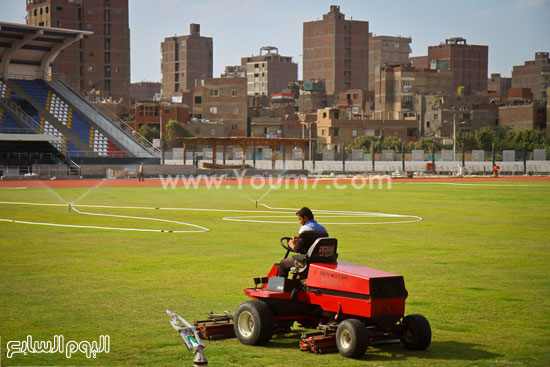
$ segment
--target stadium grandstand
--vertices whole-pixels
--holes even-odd
[[[85,96],[65,83],[62,76],[52,77],[51,67],[59,53],[92,33],[86,31],[32,26],[12,23],[0,22],[0,171],[0,176],[31,174],[38,172],[56,172],[69,175],[78,173],[80,163],[104,161],[119,162],[158,161],[159,151],[148,141],[121,120],[100,112]]]

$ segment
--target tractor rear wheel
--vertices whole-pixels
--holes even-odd
[[[265,345],[272,337],[274,329],[274,315],[268,304],[262,301],[256,300],[252,300],[242,303],[236,310],[234,318],[234,328],[236,336],[243,344],[250,345]]]
[[[343,357],[354,358],[360,358],[364,355],[369,343],[369,339],[367,330],[362,322],[357,319],[347,319],[340,323],[336,332],[336,342],[338,350]]]
[[[405,345],[406,348],[413,350],[423,350],[427,349],[431,342],[431,328],[427,319],[423,316],[419,314],[412,314],[405,317],[402,322],[403,330],[403,334],[400,341]]]

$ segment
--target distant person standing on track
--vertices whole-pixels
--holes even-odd
[[[498,164],[495,164],[493,168],[493,176],[494,178],[498,178],[500,167]]]
[[[138,180],[140,181],[144,181],[144,164],[145,163],[141,162],[138,173]]]

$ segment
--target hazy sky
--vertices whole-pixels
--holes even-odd
[[[389,1],[371,0],[138,0],[130,0],[131,56],[131,81],[160,81],[160,44],[165,37],[189,34],[189,23],[201,24],[201,35],[212,37],[214,42],[214,76],[218,77],[226,65],[240,65],[240,58],[259,53],[259,48],[267,45],[279,47],[279,54],[293,57],[298,64],[300,78],[302,66],[302,25],[304,21],[321,19],[323,14],[327,13],[331,4],[339,5],[346,18],[369,21],[369,30],[377,35],[412,36],[412,56],[427,55],[428,46],[436,45],[452,37],[464,37],[469,44],[489,45],[489,73],[500,73],[504,76],[511,76],[512,66],[534,59],[534,53],[540,51],[550,52],[550,0],[395,0]],[[0,21],[25,23],[25,0],[0,0]]]

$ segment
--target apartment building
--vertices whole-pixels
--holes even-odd
[[[297,81],[298,77],[298,65],[292,61],[292,57],[279,55],[278,48],[271,46],[265,46],[260,48],[259,55],[241,58],[241,68],[246,71],[247,83],[247,92],[249,96],[270,96],[274,93],[279,93],[288,87],[289,83]]]
[[[478,91],[487,91],[488,75],[488,46],[467,44],[467,40],[459,37],[446,39],[441,45],[428,47],[428,57],[430,64],[430,68],[440,70],[450,70],[453,74],[453,87],[456,92],[459,87],[464,87],[466,93],[474,93]]]
[[[548,52],[537,52],[535,55],[535,60],[525,61],[523,65],[513,66],[512,77],[512,88],[530,88],[533,94],[533,98],[544,100],[547,96],[547,89],[550,88],[550,58]]]
[[[92,91],[104,98],[110,98],[117,101],[121,99],[125,104],[129,104],[130,70],[130,36],[128,12],[128,0],[27,0],[26,8],[27,12],[26,23],[30,25],[92,31],[91,35],[60,53],[55,60],[52,70],[53,78],[63,78],[70,86],[87,91]]]
[[[368,86],[368,90],[374,91],[375,75],[376,68],[384,64],[405,64],[410,62],[409,56],[411,52],[411,48],[410,45],[413,40],[409,37],[398,37],[379,35],[381,36],[374,36],[369,33],[369,41],[368,52],[369,58],[368,63],[369,67]]]
[[[162,78],[161,82],[163,98],[181,97],[183,93],[191,89],[195,86],[195,80],[210,78],[213,76],[213,38],[200,35],[200,24],[190,24],[190,35],[167,37],[161,44],[161,54],[162,52],[161,67]]]
[[[248,117],[247,78],[208,78],[199,80],[193,92],[193,98],[192,117],[195,119],[224,123],[227,136],[249,136]]]
[[[303,22],[303,81],[322,80],[326,81],[326,94],[333,94],[352,89],[368,89],[369,67],[369,25],[368,21],[346,20],[344,14],[340,12],[340,7],[332,4],[328,13],[323,15],[323,20]]]

